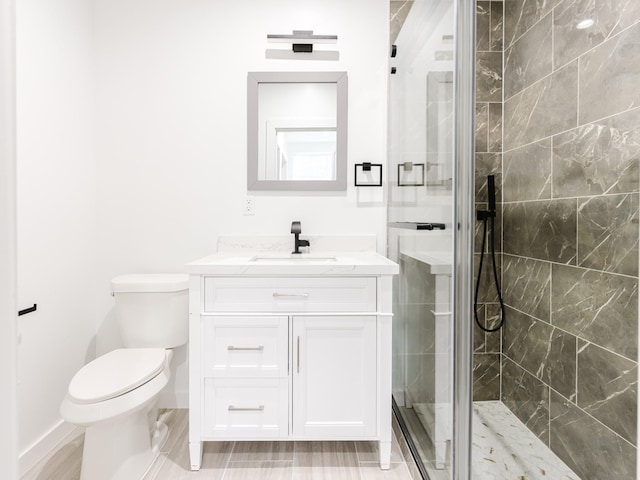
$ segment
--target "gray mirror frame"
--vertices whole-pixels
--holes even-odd
[[[343,191],[347,189],[347,95],[348,89],[346,72],[249,72],[247,80],[247,191]],[[335,83],[337,87],[337,151],[336,180],[324,181],[302,181],[258,180],[258,88],[260,83]]]

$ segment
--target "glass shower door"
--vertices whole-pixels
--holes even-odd
[[[415,0],[411,2],[396,2],[401,9],[391,14],[397,21],[391,40],[397,49],[390,63],[395,70],[390,79],[389,128],[388,255],[400,265],[400,274],[395,281],[393,342],[394,354],[393,387],[394,411],[424,478],[439,479],[469,479],[471,396],[471,330],[470,317],[473,210],[473,92],[474,2],[447,0]]]

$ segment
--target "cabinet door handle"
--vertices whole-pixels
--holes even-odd
[[[260,405],[257,407],[236,407],[233,405],[229,405],[228,407],[228,411],[264,411],[264,405]]]
[[[297,373],[300,373],[300,336],[297,336]]]
[[[272,296],[275,298],[286,297],[293,297],[308,298],[309,294],[307,293],[302,293],[298,294],[294,293],[284,293],[274,292]]]
[[[261,345],[256,347],[238,347],[231,345],[227,346],[227,350],[234,351],[263,351],[265,347]]]

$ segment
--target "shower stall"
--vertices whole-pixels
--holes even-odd
[[[590,0],[478,0],[412,0],[391,2],[391,66],[389,104],[388,255],[401,266],[394,290],[393,395],[395,416],[424,479],[635,479],[637,451],[638,305],[640,166],[640,3]]]

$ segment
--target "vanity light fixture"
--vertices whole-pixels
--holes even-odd
[[[291,34],[268,34],[266,39],[270,42],[277,43],[292,43],[292,51],[296,53],[309,53],[313,52],[313,45],[321,43],[337,43],[337,35],[314,35],[312,30],[293,30]]]

